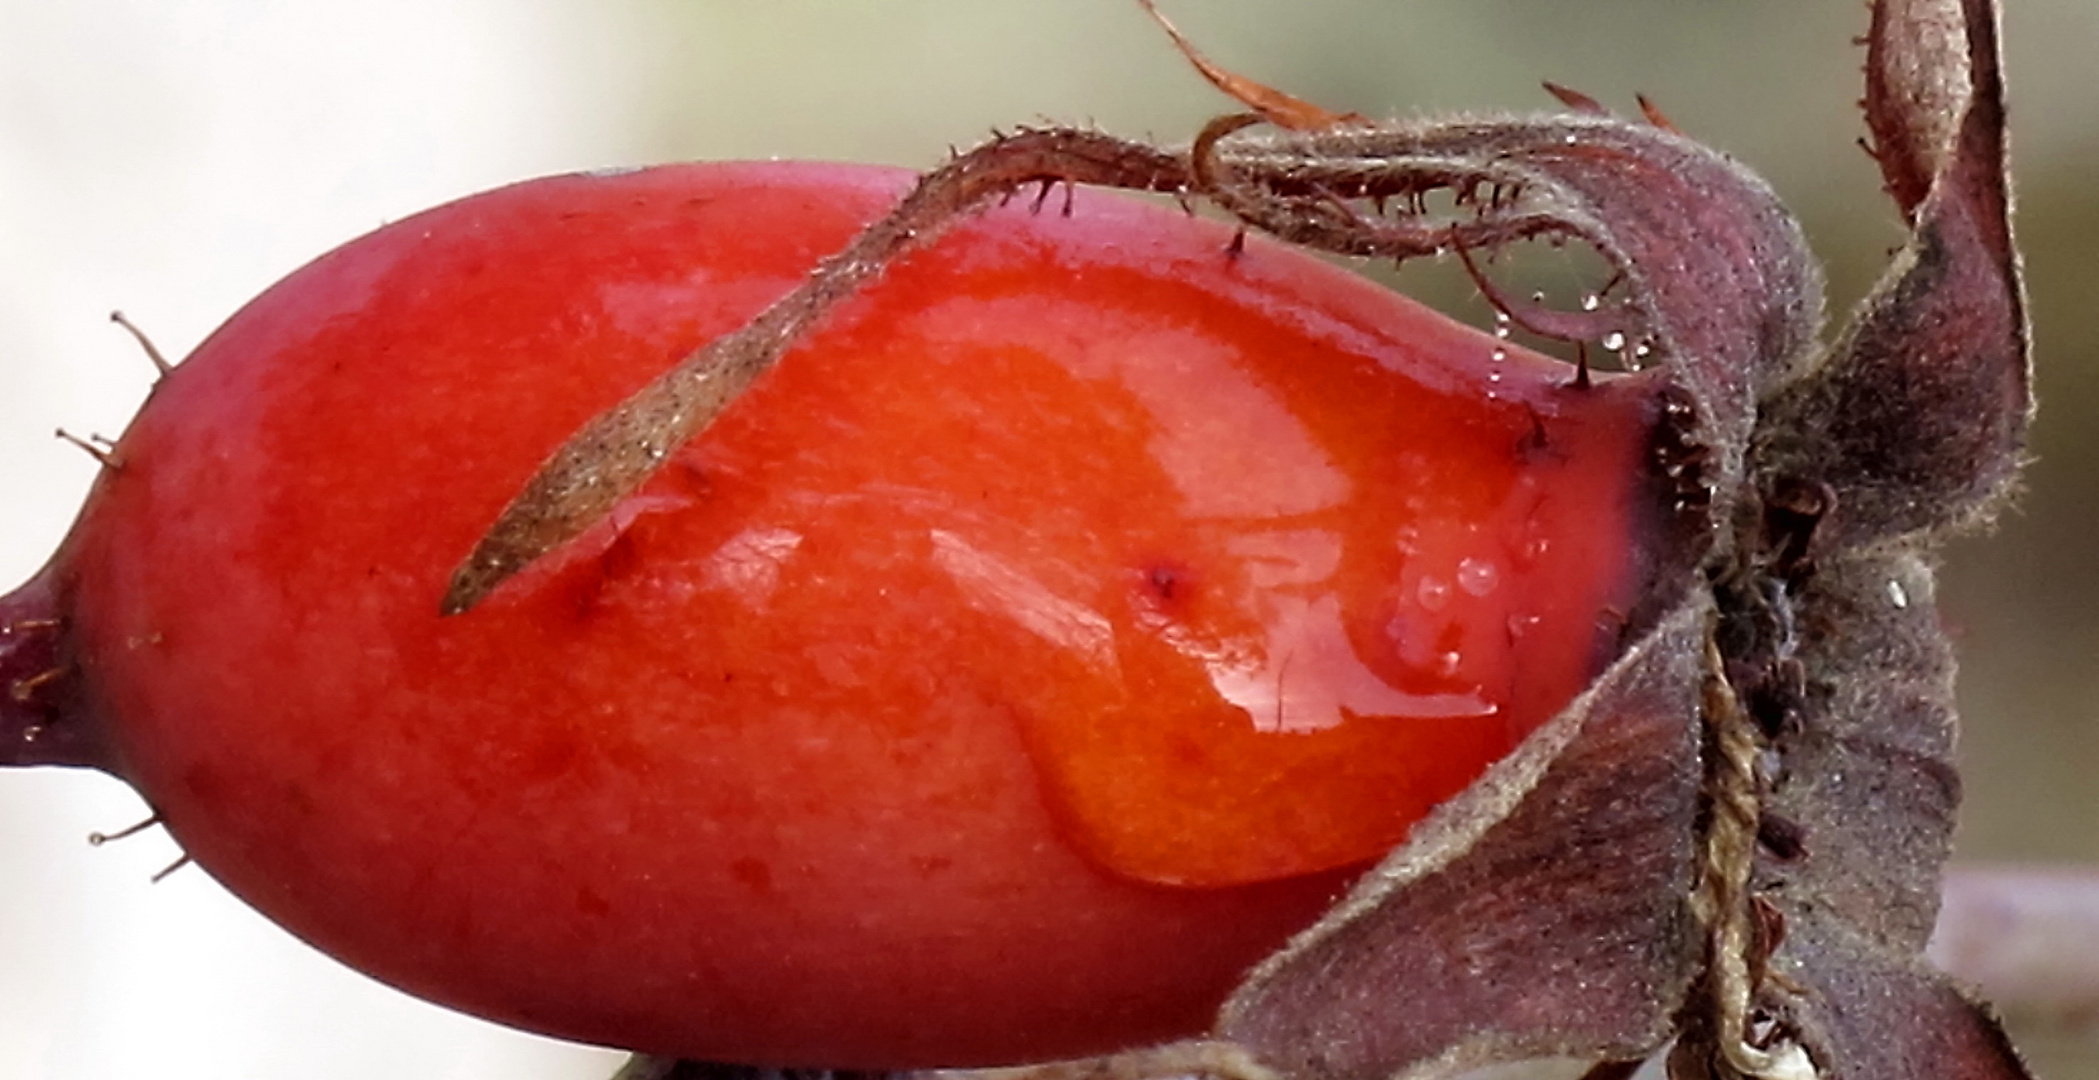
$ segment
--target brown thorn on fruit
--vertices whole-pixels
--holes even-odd
[[[99,436],[92,435],[85,439],[74,435],[60,427],[54,433],[56,437],[86,452],[102,466],[113,471],[120,471],[123,466],[122,459],[114,452],[113,445],[106,439]]]
[[[99,847],[109,843],[125,839],[138,834],[163,822],[161,814],[155,811],[150,817],[112,833],[91,832],[86,839],[91,846]]]
[[[1869,137],[1861,135],[1855,138],[1855,145],[1861,150],[1879,167],[1882,160],[1882,153],[1873,143]],[[1886,185],[1884,181],[1882,190],[1886,193]]]
[[[117,310],[110,313],[109,319],[128,332],[142,348],[157,371],[159,377],[164,377],[174,370],[174,365],[168,361],[146,334],[126,317],[121,311]]]
[[[515,572],[606,518],[616,504],[641,486],[682,445],[699,433],[827,315],[840,300],[855,294],[906,253],[923,246],[1000,197],[1041,182],[1097,185],[1170,194],[1195,187],[1184,157],[1148,146],[1074,128],[1023,131],[982,146],[924,176],[894,208],[743,327],[694,351],[641,390],[593,418],[543,462],[452,575],[438,608],[442,615],[464,613]]]
[[[1289,130],[1316,131],[1366,122],[1365,118],[1355,113],[1336,113],[1232,72],[1209,60],[1159,11],[1153,0],[1137,0],[1165,32],[1179,51],[1213,86],[1258,114],[1268,122]]]
[[[1543,81],[1543,88],[1556,99],[1564,105],[1578,113],[1595,116],[1608,116],[1612,113],[1596,99],[1583,93],[1550,81]]]
[[[193,863],[194,859],[186,851],[170,864],[151,876],[150,883],[159,884],[177,871]]]
[[[1226,244],[1225,253],[1229,259],[1236,260],[1245,253],[1248,230],[1243,225],[1235,230],[1231,240]]]
[[[59,613],[65,601],[49,575],[40,575],[0,598],[0,766],[85,766],[121,775],[114,753],[108,747],[103,726],[74,707],[75,686]]]
[[[1573,386],[1577,389],[1585,390],[1591,388],[1592,384],[1591,367],[1588,352],[1588,343],[1584,341],[1576,341],[1576,348],[1577,358],[1576,365],[1577,371]]]
[[[1643,115],[1652,126],[1674,134],[1682,134],[1681,130],[1643,93],[1636,93],[1635,97]]]
[[[53,667],[28,676],[13,680],[9,686],[9,696],[17,703],[29,703],[36,697],[39,690],[65,675],[68,669],[64,667]]]

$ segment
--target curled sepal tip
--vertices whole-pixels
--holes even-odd
[[[1964,526],[1990,518],[2010,491],[2021,465],[2032,406],[2028,328],[2020,266],[2011,231],[2005,117],[1995,5],[1984,0],[1888,0],[1875,6],[1868,55],[1867,117],[1886,187],[1912,225],[1910,238],[1816,375],[1788,389],[1771,407],[1766,458],[1771,467],[1829,484],[1841,509],[1830,540],[1849,543]]]

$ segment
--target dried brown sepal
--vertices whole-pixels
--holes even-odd
[[[1184,58],[1217,89],[1243,104],[1268,123],[1290,130],[1308,130],[1367,123],[1366,118],[1354,113],[1336,113],[1222,67],[1200,52],[1157,7],[1153,0],[1139,0],[1140,4],[1167,35]]]
[[[1995,1017],[1918,957],[1898,958],[1857,938],[1849,927],[1819,912],[1801,917],[1789,930],[1791,963],[1815,974],[1812,991],[1788,1014],[1815,1060],[1821,1080],[1884,1080],[1893,1076],[1925,1080],[2007,1080],[2029,1076]]]
[[[1792,388],[1768,409],[1765,458],[1771,471],[1819,479],[1834,488],[1840,508],[1833,526],[1841,543],[1861,543],[1915,531],[1965,527],[1988,519],[2008,492],[2021,465],[2031,406],[2028,331],[2018,257],[2010,231],[2005,127],[1995,5],[1985,0],[1891,0],[1876,6],[1869,55],[1867,113],[1888,189],[1913,223],[1912,235],[1817,376]]]
[[[1611,668],[1577,703],[1428,821],[1339,907],[1254,972],[1224,1010],[1218,1028],[1291,1076],[1368,1078],[1442,1076],[1496,1062],[1540,1057],[1643,1058],[1670,1036],[1672,1017],[1697,971],[1701,938],[1688,904],[1697,867],[1699,651],[1710,630],[1710,610],[1688,603]]]
[[[1990,7],[1957,0],[1897,0],[1874,5],[1867,41],[1865,118],[1874,140],[1872,151],[1882,170],[1888,193],[1910,221],[1946,167],[1967,112],[1979,102],[1985,108],[2001,108],[2001,88],[1995,46],[1996,16]],[[1964,57],[1964,62],[1948,63],[1948,57]]]

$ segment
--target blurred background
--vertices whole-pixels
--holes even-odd
[[[0,506],[0,579],[24,579],[58,541],[95,470],[87,456],[50,438],[53,427],[115,436],[143,396],[153,371],[106,315],[120,307],[178,357],[248,297],[326,248],[427,205],[515,179],[569,169],[694,158],[810,157],[928,166],[996,126],[1053,119],[1178,142],[1226,105],[1183,64],[1130,0],[1027,4],[953,0],[395,0],[291,5],[252,0],[0,0]],[[0,1080],[211,1078],[603,1078],[618,1057],[523,1036],[419,1004],[333,964],[257,918],[194,867],[148,884],[178,853],[158,832],[97,849],[84,840],[145,816],[135,796],[101,776],[47,771],[0,776]],[[1862,4],[1804,0],[1735,4],[1632,0],[1185,0],[1170,8],[1185,30],[1222,62],[1329,106],[1377,115],[1546,105],[1541,78],[1573,86],[1623,109],[1643,90],[1681,127],[1763,170],[1800,214],[1830,268],[1835,311],[1859,297],[1901,235],[1856,138]],[[2099,321],[2088,309],[2099,289],[2099,101],[2088,66],[2099,47],[2099,7],[2088,0],[2007,0],[2021,236],[2031,281],[2042,409],[2026,500],[1993,537],[1953,549],[1942,600],[1965,657],[1966,859],[2099,862],[2099,432]],[[2099,1079],[2099,1037],[2033,1033],[2024,1040],[2043,1076]]]

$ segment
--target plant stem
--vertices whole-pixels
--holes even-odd
[[[2068,1031],[2099,1031],[2099,866],[2045,866],[1963,865],[1950,870],[1943,886],[1943,905],[1928,955],[1940,968],[1981,990],[1985,998],[2011,1017]]]

